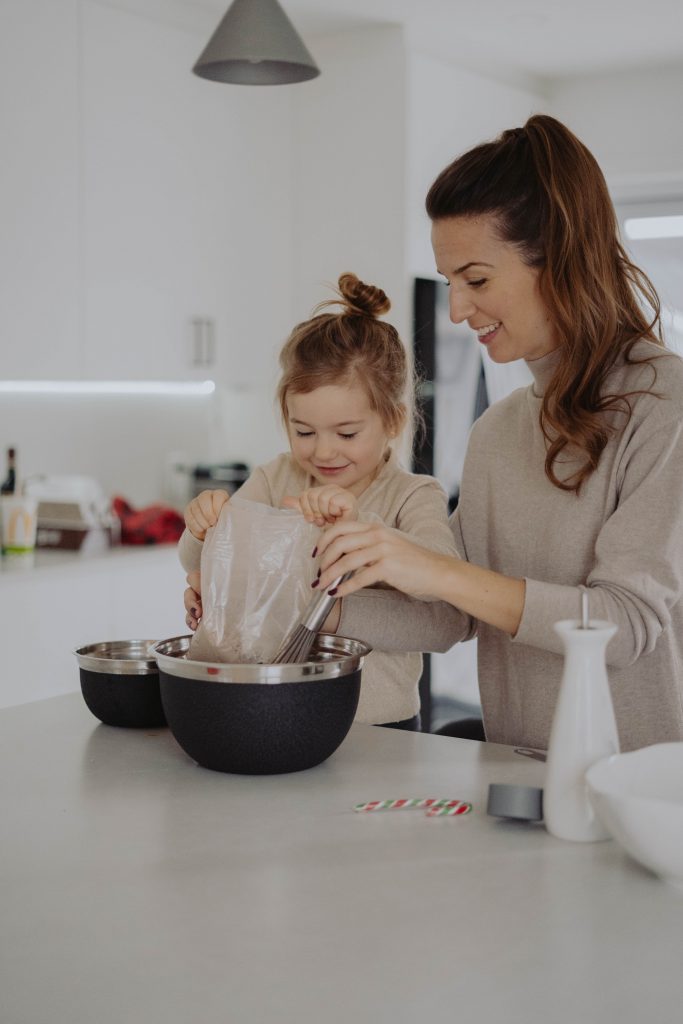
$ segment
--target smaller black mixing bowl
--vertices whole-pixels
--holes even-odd
[[[74,650],[79,665],[81,689],[86,704],[95,717],[107,725],[123,727],[144,728],[165,726],[166,722],[160,695],[159,675],[154,652],[155,641],[147,640],[100,641]]]
[[[191,636],[178,637],[160,642],[155,648],[159,670],[162,702],[170,729],[182,749],[199,765],[218,771],[242,774],[274,774],[299,771],[319,764],[330,756],[344,740],[352,724],[359,700],[362,663],[370,648],[360,641],[319,633],[306,664],[233,664],[200,662],[186,658]]]

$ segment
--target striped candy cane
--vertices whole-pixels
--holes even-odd
[[[447,798],[404,798],[406,799],[372,801],[355,805],[354,810],[357,812],[374,811],[387,809],[420,808],[430,808],[451,807],[462,802]]]
[[[471,810],[471,804],[460,801],[456,801],[442,806],[434,807],[427,811],[427,816],[433,817],[436,816],[450,816],[466,814]]]

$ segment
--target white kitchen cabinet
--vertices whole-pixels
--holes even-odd
[[[1,378],[206,379],[240,388],[258,381],[291,326],[292,240],[291,94],[285,89],[248,89],[199,80],[190,70],[211,32],[214,18],[191,3],[169,20],[159,5],[150,14],[105,0],[3,0],[0,42],[0,131],[3,141],[0,187],[0,333],[3,355]]]
[[[289,188],[289,157],[269,149],[275,120],[288,112],[289,99],[270,89],[268,95],[202,80],[190,72],[209,35],[203,20],[196,30],[154,20],[92,0],[84,5],[83,36],[84,240],[86,375],[113,378],[215,378],[243,383],[255,378],[258,366],[244,342],[255,329],[254,298],[262,321],[266,319],[253,264],[259,251],[259,219],[268,217],[268,203],[277,204],[279,188]],[[268,176],[282,157],[286,177],[281,187]],[[280,223],[271,218],[266,227],[288,232],[287,202]]]
[[[185,575],[178,559],[176,545],[157,545],[146,547],[119,547],[98,555],[84,555],[62,552],[36,552],[36,567],[21,569],[18,561],[4,557],[0,562],[0,622],[4,624],[3,649],[5,660],[0,687],[0,708],[50,697],[77,690],[80,684],[77,662],[72,650],[89,643],[121,639],[162,639],[186,633],[183,602]]]
[[[0,164],[0,338],[2,349],[1,377],[5,379],[70,377],[80,370],[79,245],[78,42],[78,0],[3,0],[1,8],[0,47],[0,130],[2,134],[2,160]]]

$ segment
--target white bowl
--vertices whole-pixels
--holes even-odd
[[[590,799],[596,813],[613,838],[617,840],[633,858],[669,882],[683,889],[683,741],[653,745],[631,752],[609,756],[596,763],[585,774]]]

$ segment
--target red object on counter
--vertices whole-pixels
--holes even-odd
[[[185,525],[182,516],[173,508],[159,504],[154,504],[142,509],[134,510],[126,500],[115,495],[112,500],[112,511],[121,521],[121,544],[145,545],[176,542],[183,532]]]

